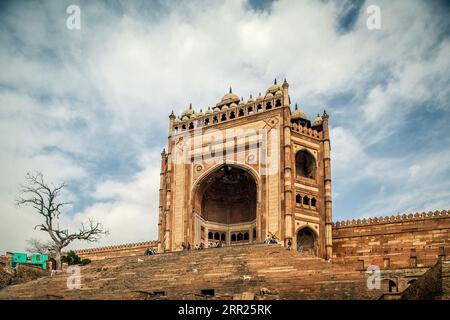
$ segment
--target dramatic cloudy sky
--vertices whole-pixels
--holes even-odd
[[[149,240],[156,238],[160,152],[167,142],[168,115],[173,108],[178,115],[191,103],[198,109],[214,105],[231,85],[237,94],[246,98],[264,91],[275,78],[289,80],[291,101],[296,102],[312,118],[325,107],[330,115],[332,139],[332,164],[334,220],[450,208],[450,31],[450,6],[440,1],[243,1],[110,1],[104,2],[64,0],[47,2],[1,1],[0,8],[0,251],[24,249],[26,239],[33,237],[45,239],[45,235],[32,229],[40,220],[31,210],[14,207],[14,200],[27,172],[42,171],[49,181],[66,181],[70,187],[64,197],[75,203],[65,213],[65,225],[74,228],[89,216],[102,221],[112,232],[97,245]],[[367,8],[372,3],[381,8],[381,31],[366,28]],[[81,9],[81,30],[68,30],[66,7],[76,3]]]

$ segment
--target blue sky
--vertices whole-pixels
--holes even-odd
[[[450,118],[450,36],[449,5],[442,1],[238,1],[83,1],[1,2],[0,7],[0,168],[3,177],[0,183],[0,250],[23,250],[26,239],[46,237],[31,228],[40,221],[30,210],[14,208],[14,199],[26,173],[39,170],[51,181],[66,181],[70,187],[65,196],[75,204],[68,209],[64,223],[73,229],[89,216],[101,221],[111,230],[111,234],[96,246],[156,239],[160,152],[167,142],[168,116],[172,109],[179,115],[191,102],[196,110],[214,105],[232,85],[234,92],[246,99],[266,90],[276,76],[281,82],[285,76],[290,84],[290,97],[312,119],[325,108],[330,115],[332,141],[333,219],[338,220],[426,210],[448,209],[450,204],[450,136],[447,131]],[[367,7],[373,3],[381,8],[381,30],[370,30],[366,27]],[[81,30],[70,30],[66,28],[67,8],[72,3],[81,8]]]

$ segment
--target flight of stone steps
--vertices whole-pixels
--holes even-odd
[[[239,299],[246,297],[257,299],[377,299],[382,295],[381,290],[367,290],[367,273],[351,270],[347,267],[331,263],[319,258],[275,245],[257,244],[231,247],[208,249],[200,251],[166,253],[152,256],[127,257],[99,260],[81,268],[81,288],[69,290],[67,286],[68,275],[63,273],[38,279],[27,283],[8,287],[0,291],[0,299],[176,299]]]

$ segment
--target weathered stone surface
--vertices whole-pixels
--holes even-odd
[[[201,290],[214,290],[214,299],[232,299],[237,293],[243,299],[253,295],[255,299],[374,299],[381,296],[381,290],[368,290],[366,284],[367,275],[363,272],[351,270],[340,265],[329,263],[318,257],[287,250],[277,245],[247,245],[182,253],[178,252],[139,257],[144,262],[137,262],[138,257],[123,257],[93,261],[90,265],[81,268],[81,289],[67,289],[67,275],[63,274],[41,278],[24,284],[9,287],[0,291],[0,299],[57,299],[61,298],[68,299],[206,299]],[[285,268],[289,272],[264,272],[271,268]]]

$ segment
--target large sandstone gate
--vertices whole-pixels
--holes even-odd
[[[285,244],[289,241],[297,243],[297,229],[309,227],[317,237],[315,243],[318,256],[328,259],[332,257],[332,224],[330,148],[328,116],[326,112],[311,121],[297,106],[292,110],[286,79],[281,86],[275,82],[266,91],[265,95],[260,95],[255,99],[251,97],[245,102],[230,90],[212,109],[196,112],[191,104],[178,118],[173,112],[169,117],[168,149],[161,154],[161,167],[158,252],[178,251],[183,243],[208,245],[212,241],[221,241],[228,245],[243,243],[262,242],[267,234],[273,234]],[[234,189],[233,184],[240,186]]]

